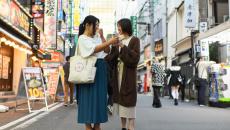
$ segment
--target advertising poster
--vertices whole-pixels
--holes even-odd
[[[3,63],[2,72],[2,78],[4,79],[8,79],[9,77],[9,69],[10,57],[5,56],[1,57],[3,58],[3,62],[2,65]]]
[[[32,16],[35,18],[43,18],[44,14],[44,1],[46,0],[32,0]]]
[[[41,69],[37,67],[26,67],[28,68],[24,68],[23,71],[25,86],[27,91],[28,97],[28,99],[36,99],[45,98],[45,92],[43,79],[41,73]]]
[[[44,47],[46,47],[43,49],[56,49],[56,36],[57,34],[56,29],[57,9],[57,1],[55,0],[46,0],[45,3],[45,8],[44,29],[45,43]]]
[[[7,20],[8,21],[10,21],[10,1],[12,0],[1,0],[0,5],[0,10],[4,10],[5,11],[0,11],[0,17]]]
[[[50,96],[51,95],[56,95],[57,87],[58,87],[59,77],[59,70],[56,68],[45,68],[44,70],[44,74],[46,75],[48,80],[47,83],[47,88]]]
[[[28,104],[29,112],[40,111],[44,111],[44,110],[48,111],[47,98],[45,91],[45,87],[41,70],[39,67],[26,67],[22,69],[24,81],[27,98]],[[30,104],[30,100],[44,100],[46,109],[42,109],[36,110],[33,108],[32,110],[33,105]]]

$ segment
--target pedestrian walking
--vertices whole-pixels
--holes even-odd
[[[163,86],[164,82],[164,75],[165,77],[164,70],[164,66],[162,64],[158,63],[158,61],[156,58],[155,60],[151,67],[152,77],[153,82],[152,80],[153,96],[153,101],[152,106],[156,108],[160,108],[162,105],[159,97],[160,91],[160,90]]]
[[[182,81],[181,72],[181,67],[176,65],[178,64],[174,61],[172,63],[172,67],[170,67],[170,75],[169,86],[171,86],[172,95],[174,100],[174,105],[178,105],[179,93],[179,88]]]
[[[80,84],[78,85],[79,89],[78,104],[78,123],[84,123],[85,125],[86,130],[100,130],[100,123],[104,123],[108,121],[107,108],[107,84],[108,80],[107,74],[106,63],[103,58],[100,57],[100,53],[99,52],[105,51],[111,44],[115,44],[118,43],[118,38],[115,37],[110,39],[109,41],[101,43],[96,43],[98,42],[94,38],[96,31],[99,27],[99,19],[94,16],[90,15],[84,19],[83,23],[80,24],[79,31],[79,35],[78,44],[79,54],[83,57],[87,57],[93,55],[97,57],[96,68],[97,68],[94,83],[86,84]],[[103,39],[101,35],[102,40],[103,42]]]
[[[196,63],[196,68],[198,73],[199,83],[197,85],[198,92],[198,96],[197,101],[198,99],[198,104],[199,106],[203,106],[207,104],[205,103],[206,101],[205,97],[207,97],[205,93],[206,93],[207,88],[208,84],[208,67],[216,63],[213,61],[205,61],[203,57],[201,57],[200,59],[199,57],[197,64]]]
[[[136,115],[136,109],[137,95],[136,82],[137,70],[136,72],[137,67],[140,57],[140,42],[138,38],[134,36],[132,36],[132,28],[131,21],[128,19],[122,19],[117,22],[120,44],[119,42],[118,46],[113,46],[111,51],[110,56],[113,59],[117,59],[116,66],[117,64],[118,72],[114,73],[118,76],[111,81],[113,85],[114,109],[118,109],[118,113],[121,119],[122,130],[126,130],[128,126],[128,130],[134,130],[134,126]]]
[[[70,56],[67,56],[66,58],[66,62],[63,66],[64,72],[64,106],[66,106],[67,108],[68,104],[68,98],[69,96],[68,96],[70,92],[70,101],[69,104],[72,105],[73,103],[73,98],[74,88],[74,84],[69,82],[68,80],[69,78],[69,74],[70,64],[69,59],[70,61]]]

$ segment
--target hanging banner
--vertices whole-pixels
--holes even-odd
[[[185,0],[184,4],[185,10],[184,16],[185,28],[195,28],[196,24],[195,5],[194,0]]]
[[[45,43],[43,44],[45,44],[43,49],[56,49],[56,36],[57,38],[56,33],[57,35],[56,31],[56,27],[57,13],[57,0],[45,0],[45,10],[44,27]]]
[[[30,101],[31,100],[45,100],[46,111],[47,109],[48,111],[47,100],[45,91],[45,87],[41,70],[39,67],[26,67],[22,69],[24,80],[26,92],[27,94],[28,102],[29,112],[33,112],[31,108]]]

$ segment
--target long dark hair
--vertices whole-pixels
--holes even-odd
[[[130,20],[126,18],[122,18],[124,19],[119,20],[117,24],[121,26],[122,32],[128,33],[129,36],[131,36],[133,32],[132,29],[132,24]]]
[[[82,35],[84,33],[86,24],[89,23],[87,24],[92,24],[93,26],[93,35],[97,34],[96,33],[96,23],[99,22],[99,19],[92,15],[88,15],[80,25],[79,28],[79,35],[78,36]]]

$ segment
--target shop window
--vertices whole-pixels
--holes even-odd
[[[12,89],[13,73],[13,48],[5,45],[3,44],[1,44],[0,51],[0,92],[5,91],[11,91],[14,89]]]

